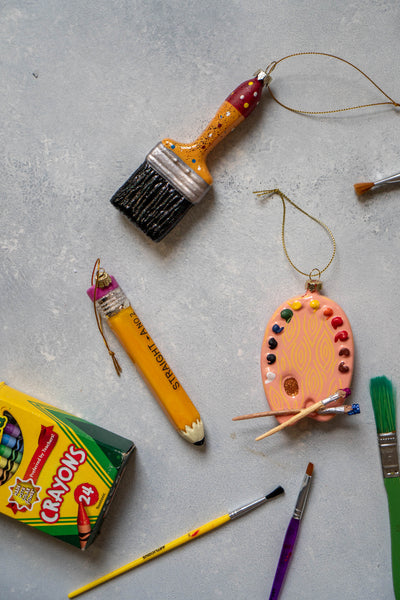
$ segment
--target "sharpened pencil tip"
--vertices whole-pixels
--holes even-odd
[[[282,486],[278,486],[277,488],[267,495],[266,494],[266,499],[268,500],[273,498],[284,493],[284,489]]]
[[[205,437],[203,437],[203,439],[199,441],[193,443],[195,444],[193,445],[200,446],[204,445],[205,441]]]
[[[313,463],[309,462],[306,470],[306,474],[309,476],[311,476],[313,473],[314,466]]]

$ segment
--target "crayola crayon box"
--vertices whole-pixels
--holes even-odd
[[[0,511],[8,516],[83,549],[91,544],[99,531],[126,466],[127,460],[135,447],[133,442],[47,404],[14,389],[1,382],[0,390]]]

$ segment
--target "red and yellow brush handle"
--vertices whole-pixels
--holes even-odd
[[[252,112],[260,100],[264,83],[264,79],[257,76],[240,84],[228,97],[220,107],[214,117],[197,139],[190,143],[180,143],[171,139],[162,140],[163,145],[174,153],[210,185],[212,184],[212,177],[206,165],[206,158],[209,152]]]

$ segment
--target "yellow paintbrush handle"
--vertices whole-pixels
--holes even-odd
[[[316,403],[302,410],[300,413],[296,414],[285,422],[270,430],[264,434],[256,438],[256,441],[258,441],[272,435],[277,432],[287,427],[300,420],[311,413],[320,409],[324,404],[323,400]]]
[[[134,568],[192,540],[222,525],[231,519],[230,514],[228,513],[211,521],[160,547],[121,567],[74,591],[67,596],[70,598],[74,598],[112,579]]]

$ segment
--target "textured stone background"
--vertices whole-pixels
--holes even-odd
[[[91,597],[148,600],[158,598],[180,600],[265,598],[270,590],[284,534],[307,462],[315,462],[315,478],[300,537],[282,597],[299,600],[392,599],[389,523],[368,386],[370,377],[385,373],[399,383],[398,339],[399,186],[357,199],[352,184],[399,172],[398,110],[383,107],[327,117],[308,117],[288,112],[272,101],[267,92],[257,111],[215,149],[208,162],[216,185],[160,245],[153,244],[112,207],[108,200],[163,136],[188,141],[200,132],[227,94],[256,70],[289,53],[312,50],[339,54],[362,68],[395,99],[399,100],[400,6],[396,0],[276,1],[81,1],[3,0],[0,7],[1,205],[1,336],[0,375],[9,385],[133,439],[138,448],[100,537],[86,554],[2,517],[0,546],[1,590],[9,598],[64,599],[68,592],[207,521],[265,493],[282,483],[287,495],[252,514],[98,589]],[[262,202],[252,195],[254,189],[277,187],[332,228],[338,245],[337,258],[324,276],[324,292],[342,305],[352,323],[357,351],[352,399],[361,404],[362,415],[321,425],[308,421],[260,443],[253,440],[274,421],[231,423],[234,415],[267,408],[259,371],[259,353],[266,323],[277,305],[303,290],[304,280],[287,264],[280,241],[281,209],[279,197]],[[132,364],[109,334],[124,371],[118,380],[101,340],[86,292],[97,256],[119,282],[200,411],[206,427],[207,443],[203,449],[189,447],[171,428]],[[315,110],[382,100],[378,92],[354,71],[339,62],[306,58],[285,62],[275,70],[273,88],[278,97],[296,107]],[[310,270],[327,262],[331,250],[325,233],[294,211],[288,219],[288,248],[301,268]]]

